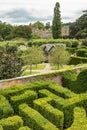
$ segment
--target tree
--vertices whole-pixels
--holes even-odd
[[[32,24],[40,30],[42,29],[43,31],[45,28],[45,27],[43,23],[39,21],[35,22],[34,24]]]
[[[1,54],[0,52],[0,79],[4,79],[13,78],[21,75],[22,71],[23,61],[22,60],[19,56],[17,50],[14,46],[12,47],[11,45],[11,47],[7,44],[4,52],[3,50]]]
[[[14,37],[21,37],[25,38],[30,39],[32,35],[31,36],[32,32],[32,31],[30,27],[26,25],[22,26],[24,25],[22,25],[14,27],[14,32],[13,33]]]
[[[29,49],[25,51],[23,55],[22,54],[22,58],[24,61],[25,65],[29,65],[30,67],[30,73],[32,73],[32,65],[34,64],[38,65],[37,64],[41,63],[44,59],[44,57],[42,49],[40,47],[32,46],[33,47],[29,47]]]
[[[70,26],[70,37],[73,38],[87,38],[87,11],[84,11],[84,14],[75,21],[77,22],[72,23]]]
[[[67,64],[70,58],[70,56],[68,52],[68,51],[65,50],[63,46],[56,46],[53,51],[52,51],[50,56],[50,60],[53,64],[58,66],[58,70],[59,68],[59,67],[65,64]]]
[[[56,39],[60,37],[61,35],[61,22],[60,9],[60,4],[57,2],[54,9],[54,15],[52,25],[52,30],[53,38]]]
[[[0,37],[3,39],[5,39],[12,33],[13,27],[12,25],[0,22]]]

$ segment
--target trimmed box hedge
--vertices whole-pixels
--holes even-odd
[[[68,89],[63,87],[59,85],[50,83],[47,89],[56,95],[61,97],[65,99],[68,98],[76,96],[76,94]]]
[[[39,90],[39,96],[40,98],[45,97],[49,97],[53,99],[58,99],[62,101],[65,99],[61,97],[56,95],[48,90],[46,89],[41,89],[43,90]]]
[[[34,91],[29,90],[25,91],[25,92],[21,94],[16,96],[12,96],[10,99],[10,101],[12,105],[16,111],[17,113],[18,109],[19,104],[26,103],[28,103],[31,107],[33,104],[33,100],[38,98],[37,93]]]
[[[3,130],[16,130],[23,126],[23,119],[22,121],[21,117],[17,116],[11,116],[13,117],[4,118],[0,120],[0,124],[3,128]]]
[[[70,47],[77,44],[74,43],[80,44],[80,41],[75,39],[33,39],[31,40],[27,43],[29,47],[30,46],[34,46],[32,45],[36,46],[40,46],[44,44],[62,44],[60,43],[66,44],[67,47]]]
[[[23,126],[25,127],[21,127],[17,130],[33,130],[27,126]]]
[[[35,130],[60,130],[58,128],[46,119],[38,112],[35,110],[31,108],[26,104],[23,104],[19,106],[19,114],[23,119],[26,125]]]
[[[3,128],[0,124],[0,130],[3,130]]]
[[[69,64],[69,65],[73,65],[71,64],[75,65],[85,63],[87,63],[87,58],[83,57],[75,56],[71,56],[71,58]]]
[[[85,47],[86,48],[81,48],[76,51],[77,56],[83,57],[87,57],[87,48]]]
[[[77,107],[74,109],[74,121],[72,125],[70,125],[72,126],[67,129],[68,130],[87,130],[87,123],[86,112],[83,108]]]
[[[43,98],[41,99],[34,100],[34,109],[36,109],[38,111],[46,118],[55,125],[56,125],[56,127],[60,128],[58,129],[63,129],[63,123],[64,119],[63,112],[58,110],[58,109],[53,108],[50,104],[49,105],[47,101],[53,100],[49,98]]]
[[[80,106],[80,107],[84,107],[87,112],[87,93],[84,94],[80,94],[75,97],[64,100],[61,102],[61,100],[57,99],[53,99],[51,102],[51,103],[54,107],[59,109],[59,110],[63,111],[64,115],[64,128],[66,128],[70,127],[74,120],[73,114],[74,115],[73,111],[75,107]]]
[[[14,114],[14,111],[9,102],[4,96],[0,95],[0,119],[3,118],[10,116]]]
[[[13,86],[7,89],[1,90],[0,93],[1,94],[8,98],[8,99],[12,96],[14,96],[22,93],[26,90],[33,90],[37,91],[44,88],[47,88],[49,84],[49,82],[37,81],[38,82],[28,83],[30,84],[19,85]]]

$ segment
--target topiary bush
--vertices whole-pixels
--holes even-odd
[[[69,65],[75,65],[80,64],[87,63],[87,58],[85,57],[73,56],[71,56],[71,58],[69,62]]]
[[[87,57],[87,48],[80,48],[82,49],[78,49],[76,52],[77,56],[83,57]]]
[[[17,116],[15,116],[6,118],[0,120],[0,124],[3,128],[3,130],[16,130],[23,126],[23,119],[22,121],[21,117]]]
[[[3,118],[10,116],[14,114],[14,111],[9,102],[4,96],[0,95],[0,119]]]
[[[86,69],[81,72],[80,73],[77,78],[77,85],[80,93],[87,91],[87,69]]]
[[[21,127],[17,130],[32,130],[32,129],[26,126],[25,127]]]

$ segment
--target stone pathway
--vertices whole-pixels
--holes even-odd
[[[50,72],[52,71],[51,67],[49,63],[48,62],[43,70],[41,70],[41,73],[45,73]]]
[[[48,63],[46,63],[46,65],[44,69],[40,70],[32,70],[32,72],[36,72],[41,74],[50,72],[54,72],[55,71],[51,69],[51,65]],[[27,71],[29,71],[28,69]]]

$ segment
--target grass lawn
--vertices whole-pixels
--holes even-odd
[[[45,63],[39,64],[38,64],[36,68],[36,65],[33,65],[32,68],[34,70],[41,70],[45,68],[46,64]]]
[[[43,70],[45,68],[46,64],[44,63],[40,64],[38,64],[36,68],[36,65],[32,65],[32,70]],[[31,69],[30,68],[30,66],[27,66],[27,70]],[[23,68],[26,67],[25,65]]]
[[[67,69],[71,69],[75,66],[73,65],[62,65],[64,66],[60,66],[59,69],[60,70],[61,69],[62,70]],[[58,66],[56,65],[51,65],[52,70],[58,70]]]
[[[60,66],[59,70],[62,69],[60,70],[72,69],[74,68],[72,67],[77,67],[82,66],[83,67],[87,67],[87,64],[79,64],[77,65],[63,65],[62,67]],[[58,66],[56,65],[51,65],[52,70],[58,70]]]
[[[26,76],[36,74],[40,73],[38,72],[34,72],[30,73],[30,71],[24,71],[21,76]]]

